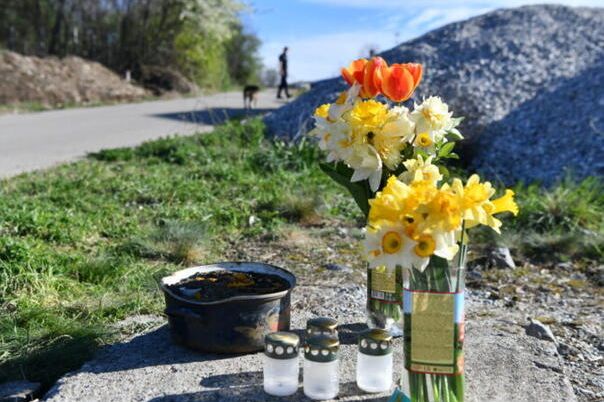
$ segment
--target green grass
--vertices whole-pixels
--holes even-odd
[[[305,142],[293,146],[264,139],[264,127],[256,119],[246,124],[231,122],[209,134],[161,139],[137,147],[102,151],[80,162],[60,166],[47,171],[23,175],[0,182],[0,381],[25,378],[49,385],[60,375],[79,366],[101,344],[115,340],[118,335],[111,324],[132,314],[161,313],[163,303],[157,283],[162,275],[187,265],[222,259],[234,242],[277,232],[285,224],[313,225],[323,217],[356,222],[361,217],[349,195],[330,181],[319,169],[318,162],[322,157],[316,147]],[[593,179],[577,184],[566,182],[548,191],[532,186],[517,189],[522,212],[517,220],[506,219],[504,224],[512,235],[541,239],[538,247],[548,247],[544,238],[579,233],[602,239],[603,215],[602,185]],[[581,250],[572,251],[574,257],[601,257],[601,247],[584,256]]]
[[[563,261],[576,258],[585,258],[593,260],[604,260],[604,183],[599,179],[591,176],[582,181],[573,180],[572,177],[567,177],[551,188],[543,188],[535,184],[527,185],[519,184],[514,188],[520,209],[519,215],[513,219],[505,219],[501,237],[497,237],[487,230],[480,230],[479,240],[503,243],[513,249],[522,256],[540,261]]]
[[[316,148],[306,143],[293,147],[264,140],[262,124],[254,121],[246,125],[234,122],[206,135],[161,139],[137,147],[102,151],[81,162],[62,166],[43,172],[23,175],[2,182],[0,200],[0,380],[21,377],[50,383],[58,375],[79,365],[94,345],[114,339],[108,325],[129,315],[161,312],[163,305],[156,279],[182,266],[220,258],[229,240],[271,232],[283,223],[312,218],[317,197],[330,208],[320,212],[334,216],[356,213],[346,194],[334,187],[318,168]],[[250,216],[255,216],[256,224],[249,225]],[[71,360],[56,357],[66,355],[75,356]]]

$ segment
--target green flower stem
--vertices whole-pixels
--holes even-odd
[[[454,375],[420,374],[407,371],[411,402],[464,402],[464,374]],[[428,267],[422,272],[416,269],[410,270],[410,289],[442,292],[460,292],[464,289],[462,268],[464,264],[466,247],[464,243],[464,236],[462,232],[460,251],[457,261],[457,269],[453,277],[448,261],[433,256]],[[405,317],[405,338],[408,343],[411,329],[410,321],[412,317],[408,313]],[[456,342],[455,362],[462,352],[461,345]],[[455,336],[457,341],[460,329],[459,325],[455,323]],[[405,352],[409,354],[409,349],[405,347]],[[410,357],[406,356],[407,362]]]

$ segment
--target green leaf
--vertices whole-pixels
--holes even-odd
[[[441,147],[438,153],[438,156],[442,158],[444,158],[448,156],[452,151],[455,146],[455,143],[453,142],[448,142]]]
[[[353,170],[343,164],[320,163],[321,170],[329,176],[332,180],[348,189],[348,190],[363,213],[367,218],[369,213],[369,206],[368,201],[373,195],[369,187],[368,181],[364,180],[360,182],[350,182],[353,172]]]
[[[416,148],[415,152],[417,158],[417,155],[421,155],[424,160],[428,158],[430,155],[425,151],[421,149]]]
[[[457,128],[452,128],[454,129],[449,130],[446,134],[447,139],[450,139],[455,141],[460,140],[461,140],[464,138],[463,136]]]

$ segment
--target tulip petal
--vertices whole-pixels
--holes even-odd
[[[393,101],[397,102],[401,102],[408,99],[412,94],[415,88],[415,84],[413,76],[409,71],[409,70],[402,65],[398,64],[395,64],[383,70],[382,90],[383,94]]]
[[[382,81],[382,75],[383,69],[387,67],[387,64],[383,58],[379,57],[374,57],[365,65],[363,81],[362,96],[370,98],[374,97],[380,93]]]
[[[367,59],[359,59],[351,62],[349,66],[341,69],[341,73],[344,79],[349,85],[353,85],[355,82],[361,84],[363,83],[364,70],[367,63]]]
[[[414,82],[414,87],[416,88],[419,84],[422,78],[423,74],[423,68],[421,64],[417,63],[406,63],[404,65],[411,74],[413,76]]]

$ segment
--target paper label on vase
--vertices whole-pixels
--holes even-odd
[[[454,375],[463,371],[463,355],[461,351],[463,343],[463,294],[422,292],[405,290],[404,301],[406,313],[411,313],[410,356],[407,369],[413,372]]]
[[[378,300],[396,302],[400,302],[400,298],[397,292],[396,286],[397,282],[396,270],[390,270],[383,267],[369,269],[368,275],[370,275],[370,297]]]

